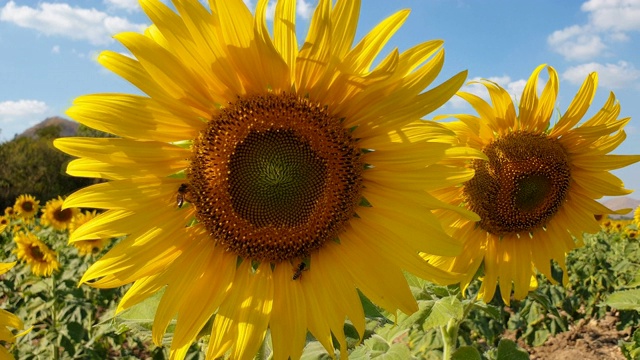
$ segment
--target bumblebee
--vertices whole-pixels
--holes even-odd
[[[178,193],[176,197],[176,203],[178,208],[182,207],[188,195],[188,188],[189,190],[188,184],[184,183],[183,182],[178,189]]]

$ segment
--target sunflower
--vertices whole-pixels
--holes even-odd
[[[23,261],[30,265],[32,273],[37,276],[50,276],[54,271],[59,269],[59,265],[56,252],[51,249],[35,235],[29,232],[19,232],[14,235],[14,240],[17,246],[14,252],[17,256],[19,260]]]
[[[462,244],[448,236],[430,210],[449,206],[427,192],[471,179],[474,170],[443,164],[447,158],[481,158],[479,151],[453,146],[455,134],[438,124],[419,119],[447,101],[464,82],[466,71],[427,91],[445,61],[441,41],[428,41],[401,53],[395,50],[371,68],[383,47],[409,14],[405,9],[386,19],[353,47],[361,1],[321,0],[315,10],[304,45],[299,49],[295,26],[295,0],[277,1],[272,31],[266,27],[267,0],[260,0],[254,17],[241,0],[211,1],[211,12],[196,1],[173,1],[177,14],[156,0],[140,2],[153,24],[144,34],[130,33],[115,35],[134,56],[104,51],[97,60],[144,91],[148,96],[109,94],[88,95],[76,99],[67,114],[79,122],[122,138],[57,138],[54,146],[79,158],[69,163],[68,174],[113,180],[80,190],[66,199],[65,205],[109,210],[75,230],[70,241],[130,235],[89,268],[80,281],[98,287],[115,287],[134,282],[117,309],[126,309],[161,289],[165,289],[156,314],[152,337],[159,344],[171,319],[178,317],[171,348],[172,356],[181,358],[202,327],[215,314],[206,358],[212,359],[229,352],[232,358],[252,359],[270,329],[275,359],[299,358],[308,330],[333,354],[332,336],[346,349],[343,324],[347,316],[361,335],[365,333],[363,310],[356,288],[386,310],[410,313],[418,309],[401,270],[441,283],[457,282],[458,277],[424,263],[417,252],[445,255],[458,255]],[[475,219],[471,211],[450,207]]]
[[[47,226],[51,226],[57,230],[63,231],[67,229],[70,223],[79,212],[79,209],[75,208],[63,208],[64,201],[59,195],[58,198],[49,200],[46,204],[41,218],[42,225]]]
[[[9,218],[5,216],[0,216],[0,233],[4,232],[7,227],[9,226],[10,222]]]
[[[95,238],[97,239],[89,239],[72,241],[71,244],[78,249],[79,255],[89,255],[97,252],[103,249],[107,243],[108,239]],[[78,213],[73,219],[69,225],[68,229],[70,234],[71,234],[79,227],[96,217],[96,210],[89,212],[87,211]]]
[[[19,217],[26,221],[30,221],[37,213],[39,209],[39,202],[36,198],[31,195],[23,194],[18,197],[14,205],[14,210],[18,217]]]
[[[464,205],[481,216],[479,222],[460,219],[451,213],[441,214],[442,222],[454,225],[450,235],[465,241],[464,250],[461,255],[454,257],[426,256],[431,263],[444,269],[467,274],[461,285],[466,288],[478,269],[484,264],[484,276],[478,296],[488,303],[493,297],[498,283],[503,301],[508,304],[512,291],[514,298],[521,299],[526,296],[536,269],[553,281],[550,261],[555,260],[564,271],[564,282],[568,278],[565,263],[565,253],[582,244],[582,232],[597,233],[601,229],[595,215],[616,213],[594,200],[602,197],[628,194],[621,181],[608,171],[640,161],[640,156],[608,155],[626,138],[623,128],[630,118],[617,119],[621,109],[612,93],[600,111],[590,119],[576,126],[588,110],[597,86],[597,73],[589,74],[566,112],[552,128],[550,122],[558,92],[558,76],[553,68],[542,65],[535,69],[525,86],[517,113],[509,92],[494,83],[486,80],[480,82],[487,88],[492,100],[491,104],[470,93],[460,92],[460,96],[471,104],[480,116],[454,115],[459,121],[444,124],[457,133],[461,143],[483,151],[489,160],[475,160],[468,162],[468,166],[476,171],[474,178],[460,187],[452,187],[438,191],[437,196],[455,206]],[[546,67],[550,76],[539,98],[537,91],[539,74]]]
[[[19,330],[24,328],[23,322],[15,315],[3,309],[0,309],[0,343],[0,359],[13,359],[13,357],[4,345],[5,344],[11,344],[15,342],[16,335],[8,328]],[[0,275],[4,274],[13,267],[17,263],[14,262],[10,263],[0,263]]]
[[[15,216],[15,211],[13,207],[11,206],[9,206],[5,208],[4,212],[4,216],[10,219],[13,219],[16,215]]]

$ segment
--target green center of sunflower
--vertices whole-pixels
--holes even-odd
[[[363,164],[360,158],[360,150],[350,132],[342,127],[340,119],[330,114],[325,107],[292,94],[268,94],[239,99],[222,110],[208,125],[194,142],[192,159],[188,174],[188,199],[195,206],[197,219],[207,228],[213,238],[227,249],[242,257],[262,261],[279,262],[308,256],[310,252],[319,248],[328,240],[335,239],[344,226],[355,215],[355,209],[361,198]]]
[[[469,208],[482,217],[479,226],[486,231],[498,236],[523,232],[530,232],[545,225],[558,211],[566,198],[571,180],[570,168],[565,150],[560,143],[544,134],[534,134],[523,132],[516,132],[495,140],[483,149],[489,161],[475,160],[473,165],[477,175],[464,186],[464,195]]]
[[[237,147],[229,162],[229,189],[232,205],[236,213],[256,226],[261,227],[272,225],[277,226],[293,226],[304,224],[312,213],[317,202],[324,190],[327,170],[325,163],[304,139],[295,134],[293,130],[269,130],[264,132],[251,132]]]
[[[72,220],[73,212],[71,208],[66,208],[68,209],[61,210],[61,208],[58,208],[53,211],[53,216],[56,221],[63,223],[68,223]]]

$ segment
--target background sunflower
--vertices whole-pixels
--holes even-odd
[[[625,118],[619,119],[620,107],[612,93],[600,111],[577,126],[589,108],[597,86],[597,73],[588,76],[567,110],[553,127],[550,122],[558,92],[558,79],[556,71],[550,66],[542,65],[534,70],[523,91],[517,111],[510,94],[504,89],[489,80],[480,81],[487,89],[491,98],[491,104],[473,94],[462,92],[457,94],[469,102],[480,115],[453,114],[459,121],[443,124],[458,135],[460,143],[482,151],[489,160],[474,160],[466,165],[476,171],[475,177],[461,187],[450,187],[439,192],[438,197],[456,206],[464,206],[480,215],[481,221],[471,221],[460,218],[451,213],[440,213],[441,219],[451,225],[450,235],[465,240],[464,251],[457,257],[426,256],[429,262],[444,269],[467,274],[461,285],[466,288],[482,266],[482,285],[478,295],[488,302],[493,298],[497,282],[504,302],[508,304],[512,294],[517,299],[522,299],[535,284],[535,269],[552,279],[550,260],[556,261],[563,271],[566,282],[565,254],[582,243],[582,232],[595,233],[601,229],[595,215],[616,213],[595,201],[603,196],[629,195],[620,180],[609,172],[639,161],[640,156],[609,155],[626,138],[623,128],[631,119]],[[540,96],[537,94],[539,73],[546,68],[550,76]]]

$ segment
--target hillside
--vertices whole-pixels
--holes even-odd
[[[34,138],[38,130],[50,126],[60,126],[61,130],[60,133],[60,137],[74,136],[77,132],[79,125],[77,122],[71,121],[57,116],[47,118],[39,123],[27,129],[18,136],[22,136]]]
[[[629,208],[632,210],[630,212],[620,216],[629,217],[633,217],[633,212],[640,204],[640,200],[635,199],[628,196],[623,197],[617,197],[609,199],[602,201],[602,205],[603,204],[611,209],[615,210]]]

